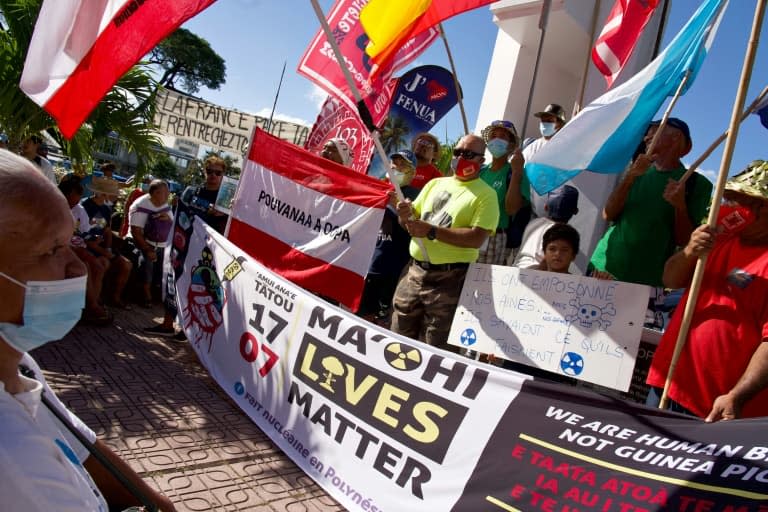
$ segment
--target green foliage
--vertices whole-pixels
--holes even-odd
[[[410,129],[403,118],[395,116],[396,117],[388,117],[381,131],[381,142],[387,154],[390,154],[406,146],[406,137],[409,133]]]
[[[164,154],[161,154],[155,158],[150,169],[150,173],[156,178],[177,180],[179,174],[178,169],[170,157]]]
[[[65,154],[75,163],[82,163],[87,168],[92,167],[92,149],[103,143],[111,132],[116,132],[127,149],[137,154],[140,169],[145,169],[153,157],[152,147],[162,144],[153,131],[154,102],[157,86],[145,66],[136,66],[127,72],[106,95],[71,140],[64,139],[51,116],[22,92],[19,85],[29,44],[42,0],[0,0],[0,8],[6,21],[7,30],[0,31],[0,125],[9,136],[11,147],[16,147],[28,135],[45,131],[57,141]]]
[[[226,75],[226,68],[224,59],[213,50],[207,40],[183,28],[179,28],[155,47],[150,54],[149,63],[157,65],[164,70],[158,83],[172,89],[180,89],[191,94],[198,92],[201,86],[216,90],[225,83]]]
[[[438,160],[435,163],[436,166],[444,176],[448,176],[453,174],[450,168],[450,164],[453,157],[452,153],[454,148],[458,142],[458,139],[452,142],[446,142],[446,144],[441,144],[440,152]]]

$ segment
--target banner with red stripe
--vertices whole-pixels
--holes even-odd
[[[188,19],[212,4],[216,0],[176,0],[172,2],[157,0],[106,0],[102,2],[93,2],[86,0],[46,0],[41,8],[27,55],[20,85],[21,89],[55,118],[63,135],[71,138],[108,91],[132,66],[164,38]]]
[[[228,238],[264,265],[304,288],[336,300],[353,309],[357,308],[391,187],[387,184],[315,155],[256,129],[232,211]]]

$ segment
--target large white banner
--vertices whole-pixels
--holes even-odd
[[[602,280],[581,276],[483,264],[472,264],[469,269],[449,337],[449,343],[543,369],[548,371],[624,391],[629,389],[642,333],[649,293],[647,286],[615,281]]]
[[[349,511],[519,511],[570,512],[591,510],[605,512],[675,511],[762,512],[767,501],[768,464],[764,433],[768,421],[757,419],[707,424],[698,419],[660,412],[567,386],[544,383],[428,347],[368,323],[318,299],[267,270],[196,218],[190,239],[177,232],[171,257],[184,264],[177,286],[180,311],[190,343],[217,382],[252,420],[301,468]]]
[[[270,124],[269,119],[230,109],[168,89],[161,89],[157,96],[154,122],[160,132],[205,146],[242,155],[246,151],[251,133],[255,127],[268,130],[270,134],[297,145],[304,145],[309,133],[309,127],[285,121],[275,120]]]

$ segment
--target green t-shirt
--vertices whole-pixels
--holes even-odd
[[[491,164],[487,164],[481,167],[480,178],[494,190],[498,199],[499,220],[497,228],[506,230],[509,223],[509,215],[506,214],[505,201],[508,183],[507,178],[511,171],[511,167],[509,163],[505,163],[505,165],[497,171],[491,170]]]
[[[415,217],[437,226],[450,228],[481,227],[494,234],[497,225],[499,213],[495,191],[480,179],[463,182],[453,177],[444,177],[431,180],[426,184],[413,203]],[[478,259],[479,249],[459,247],[436,240],[431,241],[422,237],[431,263],[439,264],[450,263],[472,263]],[[416,259],[426,261],[415,241],[410,242],[410,255]]]
[[[660,172],[652,165],[646,173],[635,180],[627,197],[623,210],[598,243],[590,262],[597,270],[606,270],[622,281],[663,287],[662,276],[665,262],[673,253],[675,248],[674,231],[675,210],[662,196],[669,179],[677,180],[686,172],[684,167],[670,171]],[[686,200],[689,216],[694,226],[699,226],[711,201],[712,183],[702,176],[693,176],[688,180],[695,180],[690,191],[686,189]]]

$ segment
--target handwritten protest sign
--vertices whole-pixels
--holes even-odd
[[[629,390],[650,292],[646,286],[620,282],[601,280],[580,276],[481,264],[470,266],[449,337],[449,343],[611,388],[625,391]]]

